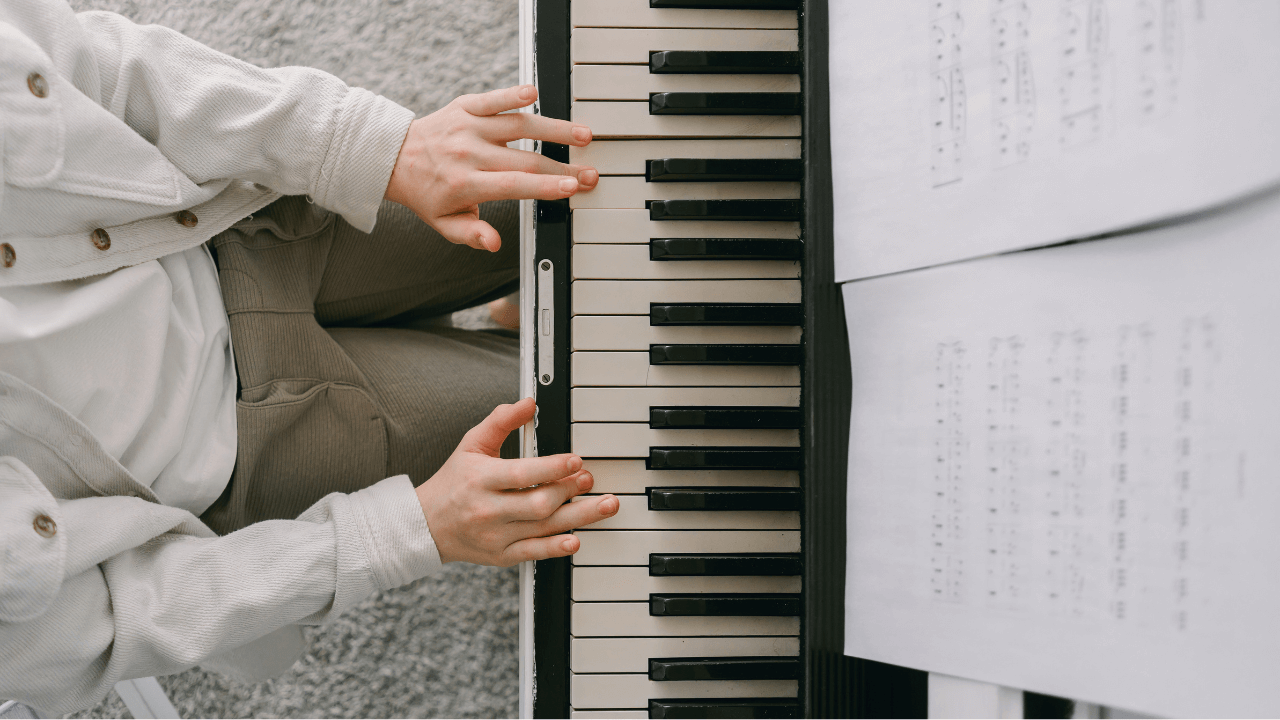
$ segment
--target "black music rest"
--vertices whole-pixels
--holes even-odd
[[[667,158],[646,160],[646,182],[690,182],[799,181],[803,175],[803,163],[801,159],[780,158],[766,159],[720,159]]]
[[[654,261],[703,260],[800,260],[803,254],[803,244],[801,240],[758,238],[652,238],[650,242],[650,259]]]
[[[664,447],[651,447],[645,468],[652,470],[703,469],[778,470],[798,470],[802,463],[802,451],[798,448],[772,447],[709,447],[668,446]]]
[[[799,73],[802,65],[801,53],[792,51],[651,51],[649,59],[650,74],[790,74]]]
[[[649,577],[670,576],[799,576],[802,570],[802,561],[799,553],[761,554],[746,553],[710,554],[678,554],[650,553],[649,558]]]
[[[649,700],[649,718],[681,719],[688,718],[801,718],[800,700],[792,698],[744,698],[740,699],[673,699]]]
[[[696,406],[650,406],[649,428],[691,429],[704,428],[729,429],[800,429],[802,422],[802,415],[799,407],[745,406],[702,407]]]
[[[749,657],[701,657],[649,658],[649,679],[655,681],[724,680],[790,680],[799,678],[800,664],[798,657],[772,656],[753,656]]]
[[[803,324],[803,306],[799,304],[728,304],[674,303],[668,304],[650,303],[650,326],[714,325],[797,326]]]
[[[803,204],[801,200],[787,199],[759,199],[755,200],[657,200],[645,201],[652,221],[675,220],[743,221],[787,221],[798,222],[803,214]]]
[[[717,617],[736,616],[760,616],[783,617],[800,616],[802,607],[800,595],[787,593],[738,593],[734,594],[650,593],[649,598],[649,615],[665,617],[713,616]]]
[[[769,92],[748,93],[744,92],[657,92],[649,95],[649,115],[799,115],[802,109],[801,93]]]
[[[769,9],[792,10],[798,9],[800,0],[650,0],[650,7],[656,9],[664,8],[681,9],[726,9],[765,10]]]
[[[799,511],[803,496],[798,488],[738,487],[647,487],[646,491],[649,511]]]

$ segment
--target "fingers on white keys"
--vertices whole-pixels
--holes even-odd
[[[593,137],[589,127],[578,123],[525,113],[509,113],[495,116],[486,122],[484,135],[489,141],[504,144],[524,138],[580,147],[588,145]]]
[[[495,462],[489,472],[488,484],[494,490],[517,490],[558,481],[578,473],[582,467],[582,458],[572,454],[555,455],[515,459],[503,459]],[[549,511],[541,517],[550,515]]]
[[[516,521],[534,521],[546,519],[571,498],[589,490],[595,481],[589,472],[583,470],[564,478],[533,487],[505,492],[504,514]]]
[[[613,516],[618,512],[620,505],[618,498],[612,495],[591,497],[562,505],[549,517],[544,520],[524,523],[531,530],[526,534],[534,536],[551,536],[571,531]]]
[[[514,171],[552,176],[564,176],[575,177],[583,187],[594,187],[599,179],[599,171],[587,166],[561,163],[535,152],[505,148],[494,148],[492,153],[487,154],[483,159],[481,169],[488,171]]]

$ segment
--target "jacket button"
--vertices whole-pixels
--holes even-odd
[[[187,210],[183,210],[175,214],[175,218],[178,223],[188,228],[192,228],[196,227],[198,220],[197,216],[193,213]]]
[[[94,230],[90,236],[92,243],[97,249],[105,251],[111,247],[111,240],[109,234],[103,229],[99,228]]]
[[[46,515],[42,514],[36,517],[33,522],[33,526],[35,530],[41,537],[48,538],[53,538],[57,531],[56,524],[53,519]]]
[[[2,263],[4,268],[9,268],[13,267],[16,261],[16,253],[12,245],[8,243],[0,244],[0,263]]]
[[[49,91],[48,83],[45,78],[40,74],[34,72],[28,75],[27,80],[28,87],[31,93],[39,98],[47,98]]]

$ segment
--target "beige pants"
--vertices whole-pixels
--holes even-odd
[[[428,479],[445,461],[463,435],[497,405],[518,399],[518,347],[514,334],[462,330],[431,325],[431,319],[511,293],[518,285],[518,204],[512,201],[482,205],[482,215],[504,238],[501,251],[490,253],[448,243],[409,211],[390,203],[383,204],[374,233],[366,235],[302,198],[289,197],[277,202],[212,239],[228,315],[240,387],[237,406],[238,454],[229,488],[201,518],[221,534],[262,520],[294,517],[327,493],[355,491],[392,475],[407,474],[416,485]],[[515,448],[514,434],[503,450],[510,457]]]

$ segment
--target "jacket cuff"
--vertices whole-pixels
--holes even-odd
[[[440,571],[443,565],[412,483],[407,475],[399,475],[385,480],[350,495],[352,514],[357,520],[360,535],[366,551],[371,571],[380,590],[395,588]]]
[[[359,88],[350,88],[339,110],[335,129],[318,174],[309,193],[315,202],[340,215],[355,228],[367,233],[373,229],[395,162],[414,116],[412,112],[385,98]]]

